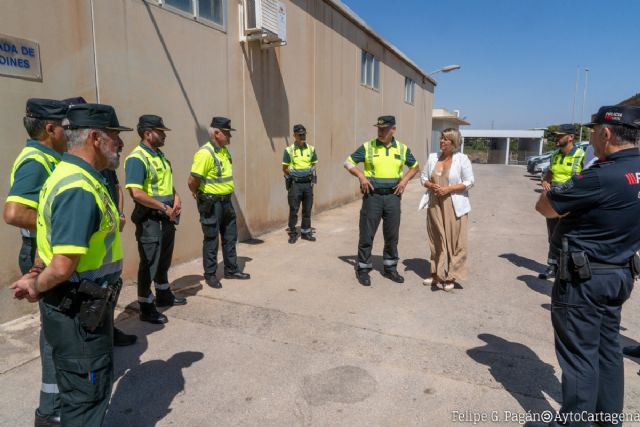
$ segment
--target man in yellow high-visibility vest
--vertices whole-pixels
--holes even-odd
[[[19,258],[19,266],[22,273],[26,273],[33,267],[36,256],[36,217],[40,191],[44,183],[61,160],[62,153],[66,151],[66,140],[61,123],[69,106],[62,101],[47,99],[32,98],[26,102],[26,112],[23,122],[29,136],[26,145],[16,159],[12,169],[10,181],[11,186],[4,209],[4,219],[6,223],[21,228],[22,242]],[[41,329],[39,342],[41,355],[42,377],[39,406],[36,410],[35,425],[59,425],[60,400],[51,348]],[[41,310],[43,303],[39,303]]]
[[[399,236],[401,196],[408,182],[419,170],[418,163],[407,146],[395,138],[396,122],[394,115],[380,116],[375,126],[379,129],[377,138],[364,143],[346,160],[344,166],[352,175],[358,178],[363,196],[362,208],[360,212],[358,254],[355,266],[356,276],[362,286],[371,286],[369,273],[372,268],[371,254],[374,236],[381,220],[383,221],[384,248],[383,255],[383,275],[397,283],[404,283],[404,278],[397,272],[398,254],[397,246]],[[364,162],[364,172],[355,166],[360,162]],[[402,171],[405,165],[409,168],[406,174]]]
[[[133,130],[120,125],[113,107],[102,104],[70,105],[63,123],[67,140],[68,151],[43,185],[37,212],[37,238],[38,254],[45,265],[44,269],[35,267],[21,279],[11,285],[15,298],[28,300],[34,302],[42,299],[42,320],[45,337],[52,349],[61,401],[61,426],[102,426],[109,401],[113,379],[113,311],[123,259],[119,228],[119,213],[110,196],[100,170],[118,168],[123,143],[119,136],[120,131]]]
[[[203,259],[204,275],[207,285],[213,288],[221,288],[221,284],[216,275],[217,267],[218,235],[222,238],[222,251],[224,263],[224,278],[245,280],[249,279],[250,275],[241,271],[238,265],[236,251],[237,233],[236,216],[232,201],[234,189],[233,172],[231,155],[227,147],[231,141],[231,131],[236,130],[231,127],[231,120],[224,117],[213,117],[209,130],[210,139],[194,155],[193,162],[188,182],[189,189],[196,200],[204,237],[203,242]]]
[[[577,132],[576,126],[572,124],[561,124],[553,132],[558,149],[552,155],[549,168],[542,180],[542,187],[546,192],[565,183],[573,176],[580,173],[583,168],[583,163],[585,152],[581,147],[574,145],[575,136]],[[559,248],[555,248],[552,242],[552,235],[560,220],[559,218],[546,218],[549,245],[547,262],[548,266],[546,270],[538,275],[540,279],[551,279],[555,277],[557,269],[557,261]]]
[[[288,196],[289,212],[288,232],[290,245],[297,241],[296,227],[299,209],[302,203],[302,218],[300,232],[302,240],[315,241],[316,239],[312,232],[311,223],[311,214],[313,202],[313,188],[318,157],[314,146],[307,143],[306,138],[306,129],[301,123],[293,126],[294,144],[285,148],[283,156],[282,167],[285,177]]]
[[[142,141],[126,159],[125,166],[126,182],[125,186],[134,201],[135,205],[131,218],[136,227],[136,237],[140,259],[138,271],[138,300],[140,308],[140,320],[152,323],[161,324],[168,322],[167,317],[155,308],[186,304],[186,298],[176,295],[171,291],[168,278],[168,271],[171,265],[175,239],[175,229],[181,210],[181,200],[173,185],[173,180],[171,164],[160,149],[165,144],[166,132],[170,130],[164,124],[162,118],[156,115],[141,115],[136,129]],[[156,297],[151,290],[152,279],[155,283]]]

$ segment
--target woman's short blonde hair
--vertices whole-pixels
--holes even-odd
[[[455,128],[447,128],[441,132],[441,135],[446,139],[452,142],[452,144],[454,148],[454,150],[459,150],[461,145],[462,139],[462,138],[461,134],[459,130]]]

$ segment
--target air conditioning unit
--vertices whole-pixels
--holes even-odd
[[[286,45],[286,10],[283,4],[278,0],[244,0],[242,13],[243,19],[243,37],[241,41],[246,41],[259,40],[264,48]]]

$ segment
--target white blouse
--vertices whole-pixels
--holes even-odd
[[[468,157],[458,152],[453,154],[451,167],[450,167],[448,180],[450,185],[460,184],[464,184],[465,190],[461,192],[452,192],[451,196],[456,217],[459,218],[471,211],[469,200],[468,191],[474,184],[474,178],[470,161]],[[439,157],[439,153],[430,153],[427,164],[422,173],[420,179],[422,185],[429,180],[437,162]],[[418,208],[423,209],[428,206],[430,190],[427,189],[420,202]]]

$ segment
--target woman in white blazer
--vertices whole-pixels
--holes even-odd
[[[428,189],[420,202],[419,209],[427,209],[427,228],[430,250],[430,265],[431,277],[422,281],[426,285],[441,285],[446,292],[452,290],[455,284],[467,279],[467,224],[470,207],[468,190],[475,184],[470,159],[458,151],[462,140],[461,133],[456,129],[450,128],[443,131],[440,138],[440,153],[431,153],[421,176],[421,184]]]

